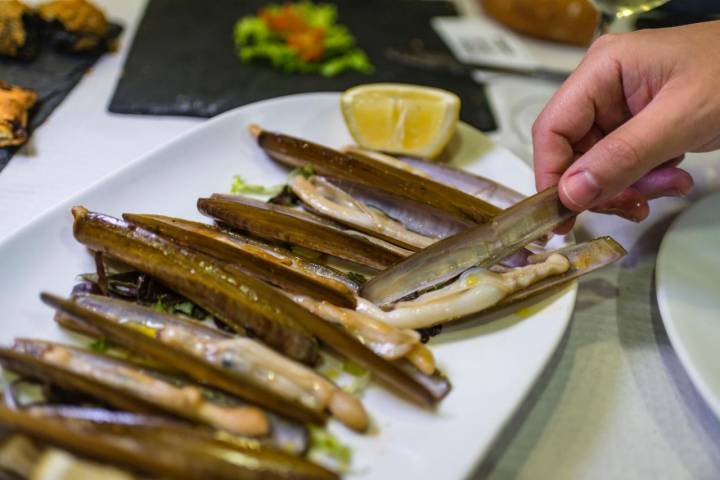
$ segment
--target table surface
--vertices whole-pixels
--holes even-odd
[[[474,477],[481,478],[551,478],[555,479],[600,478],[706,479],[720,478],[720,423],[700,397],[672,349],[658,313],[654,288],[654,267],[659,244],[672,219],[696,199],[720,188],[720,153],[689,155],[685,165],[696,179],[696,191],[687,199],[654,201],[651,217],[639,225],[594,214],[585,214],[576,229],[579,239],[611,234],[630,251],[626,260],[582,279],[572,323],[562,343],[528,398],[502,433]],[[0,175],[0,239],[56,204],[198,124],[202,119],[113,115],[106,110],[145,1],[141,0],[97,0],[111,15],[127,24],[119,52],[101,59]],[[491,135],[530,164],[529,130],[532,120],[558,86],[515,78],[485,76],[500,129]],[[472,2],[460,3],[466,15],[482,14]],[[553,50],[535,41],[533,47],[552,55]]]

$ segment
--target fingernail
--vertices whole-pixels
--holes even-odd
[[[566,198],[578,209],[584,209],[590,207],[595,200],[601,195],[602,191],[600,185],[592,173],[586,170],[580,170],[561,182],[561,187]]]

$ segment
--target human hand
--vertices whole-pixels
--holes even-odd
[[[686,152],[720,149],[720,21],[666,29],[647,30],[617,35],[605,35],[594,42],[582,62],[544,108],[532,128],[536,184],[538,191],[558,183],[562,204],[575,211],[592,210],[616,214],[635,221],[643,220],[649,213],[648,200],[664,196],[685,196],[692,190],[693,181],[689,174],[676,167]],[[569,231],[570,224],[559,230]]]

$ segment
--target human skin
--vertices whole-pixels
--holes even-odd
[[[686,196],[693,187],[692,177],[685,171],[677,167],[686,152],[709,151],[720,148],[720,20],[680,27],[604,35],[592,44],[582,62],[551,99],[536,120],[532,128],[536,185],[538,191],[557,184],[562,204],[575,211],[593,210],[616,214],[634,221],[644,220],[649,213],[648,200],[665,196]],[[559,234],[568,230],[573,224],[569,223],[559,229]]]

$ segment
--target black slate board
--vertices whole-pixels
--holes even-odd
[[[387,47],[407,48],[411,41],[422,41],[426,50],[448,52],[444,44],[431,28],[430,18],[457,15],[454,6],[447,1],[404,0],[329,0],[338,5],[339,21],[350,29],[375,66],[375,73],[370,75],[348,72],[332,79],[313,74],[284,74],[264,64],[242,64],[236,56],[232,36],[234,22],[241,16],[255,13],[268,0],[150,0],[135,38],[109,109],[116,113],[164,115],[181,115],[209,117],[241,105],[268,98],[302,92],[341,91],[358,84],[376,82],[404,82],[440,87],[457,93],[463,102],[462,119],[484,131],[494,130],[496,126],[482,86],[469,78],[419,70],[399,65],[385,58],[384,51]]]
[[[15,85],[34,90],[38,93],[38,101],[35,107],[31,110],[28,128],[29,134],[47,119],[52,112],[63,100],[80,80],[86,71],[90,69],[104,52],[97,52],[78,54],[63,53],[45,45],[36,59],[29,62],[0,58],[0,80]],[[0,149],[0,172],[5,167],[13,155],[21,147],[5,147]],[[123,28],[113,23],[113,28],[119,32]]]

